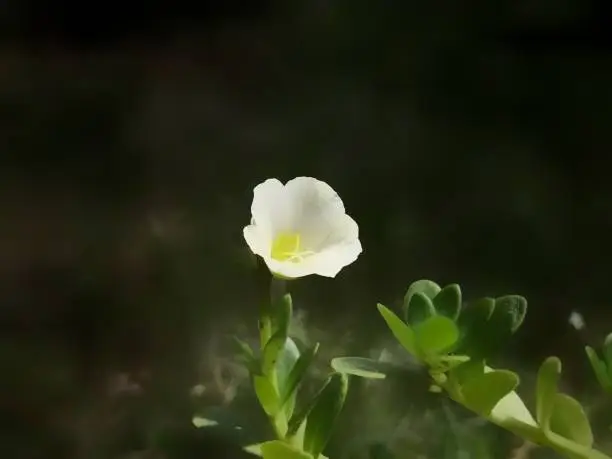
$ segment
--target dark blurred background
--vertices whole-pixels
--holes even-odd
[[[381,323],[376,327],[376,301],[395,306],[411,281],[421,278],[460,283],[467,297],[520,293],[529,299],[530,311],[506,358],[528,376],[545,356],[555,354],[564,359],[567,387],[579,395],[596,391],[583,354],[583,340],[599,343],[612,327],[609,281],[612,250],[612,185],[608,155],[612,144],[612,42],[609,33],[611,5],[586,0],[366,1],[357,0],[156,2],[4,0],[0,9],[0,425],[2,455],[7,458],[213,457],[208,442],[201,453],[194,439],[181,441],[193,414],[192,386],[201,383],[201,405],[221,407],[228,405],[226,381],[236,379],[220,337],[243,325],[252,332],[265,278],[246,249],[241,229],[249,220],[253,186],[266,178],[308,175],[327,181],[339,192],[360,227],[364,254],[334,280],[309,278],[292,285],[304,335],[317,336],[329,354],[366,353],[388,337]],[[175,449],[154,446],[159,430],[182,432]],[[588,324],[582,338],[566,324],[571,310],[581,311]],[[359,435],[344,428],[345,439]]]

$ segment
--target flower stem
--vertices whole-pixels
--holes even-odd
[[[287,292],[287,284],[285,280],[273,276],[270,283],[270,298],[272,307],[274,307],[283,297]]]
[[[284,280],[272,277],[270,284],[270,301],[268,307],[262,311],[260,321],[260,334],[261,352],[263,353],[266,345],[272,336],[276,331],[276,308],[286,291],[286,284]],[[269,416],[270,422],[277,438],[284,439],[288,428],[288,421],[282,408],[276,415]],[[267,376],[276,393],[279,394],[279,387],[276,369],[272,368]]]

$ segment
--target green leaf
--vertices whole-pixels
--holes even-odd
[[[495,300],[495,308],[482,333],[483,346],[486,351],[484,355],[489,358],[498,354],[507,344],[514,333],[523,321],[526,312],[527,302],[523,297],[514,295],[501,297]]]
[[[412,326],[418,325],[420,323],[435,315],[436,312],[431,299],[424,294],[416,291],[410,298],[408,302],[405,306],[404,312],[406,323]]]
[[[594,349],[589,346],[586,346],[585,349],[587,356],[595,374],[596,378],[603,389],[607,391],[612,391],[612,374],[610,374],[609,370],[605,363],[599,357]]]
[[[468,355],[474,358],[482,358],[486,357],[487,342],[485,338],[488,321],[492,314],[495,308],[495,300],[492,298],[483,298],[469,303],[462,311],[457,321],[458,326],[460,330],[460,341],[457,351]]]
[[[609,334],[604,341],[603,350],[603,354],[606,365],[608,368],[612,367],[612,334]]]
[[[262,447],[264,443],[259,443],[257,444],[253,444],[245,446],[243,449],[246,452],[257,456],[262,457]],[[320,454],[319,459],[329,459],[325,456]],[[309,459],[312,456],[308,455]],[[303,452],[305,453],[303,454],[309,454],[307,453]],[[278,440],[273,440],[276,441],[280,441]]]
[[[254,389],[260,404],[266,413],[270,416],[277,414],[280,408],[279,400],[279,396],[275,388],[271,382],[267,377],[254,375],[253,378]]]
[[[550,430],[555,433],[586,447],[592,447],[594,440],[589,421],[583,408],[578,401],[568,395],[556,393],[553,400],[554,405],[550,419]]]
[[[500,400],[515,389],[519,382],[519,378],[515,373],[505,370],[495,370],[484,374],[476,378],[466,381],[462,388],[462,393],[465,405],[477,413],[487,417]]]
[[[289,398],[293,395],[304,378],[319,348],[319,344],[317,343],[308,349],[301,355],[299,357],[288,375],[281,391],[281,405],[284,405]]]
[[[295,404],[295,386],[291,388],[287,387],[294,382],[290,381],[291,373],[300,356],[300,352],[292,338],[286,338],[284,346],[279,355],[276,367],[276,376],[278,391],[280,395],[280,406],[285,412],[286,418],[292,415]]]
[[[308,451],[316,459],[319,457],[331,436],[337,418],[341,411],[345,401],[348,389],[348,376],[340,373],[335,373],[331,375],[323,389],[318,396],[314,405],[308,416],[308,420],[304,435],[304,450]]]
[[[492,411],[491,411],[489,419],[500,425],[508,424],[509,420],[513,420],[525,426],[537,427],[537,423],[521,398],[516,391],[511,391],[499,401]],[[494,371],[491,367],[485,366],[485,374]]]
[[[437,313],[448,317],[454,321],[458,319],[461,310],[462,296],[460,286],[456,284],[451,284],[444,287],[433,299],[433,304]]]
[[[401,345],[410,353],[415,356],[418,356],[418,350],[417,350],[414,331],[395,314],[390,310],[380,303],[377,307],[381,315],[387,324],[392,333]]]
[[[538,372],[536,386],[536,419],[545,433],[549,428],[550,419],[552,415],[556,396],[558,391],[557,387],[561,372],[561,361],[555,357],[550,357],[542,363]]]
[[[444,316],[437,315],[431,317],[418,325],[414,327],[414,332],[418,349],[428,355],[436,355],[448,350],[456,343],[459,337],[459,331],[454,321]]]
[[[506,327],[513,333],[520,327],[524,320],[527,310],[527,301],[524,297],[517,295],[509,295],[500,297],[495,300],[495,310],[490,320],[492,322],[499,320],[500,324]]]
[[[290,445],[283,441],[275,440],[273,441],[266,442],[260,445],[261,454],[264,459],[313,459],[313,456]]]
[[[515,295],[509,295],[495,299],[485,298],[469,305],[461,314],[458,321],[462,336],[457,351],[478,358],[489,358],[495,355],[505,346],[509,339],[521,324],[526,314],[527,302],[523,297]]]
[[[462,386],[472,379],[476,379],[482,376],[485,372],[485,364],[483,360],[472,359],[450,370],[450,375],[458,384]]]
[[[372,379],[384,379],[386,376],[384,369],[388,366],[383,363],[372,359],[359,357],[340,357],[332,359],[331,364],[332,368],[337,372]]]
[[[412,295],[416,293],[421,293],[430,299],[433,299],[441,290],[440,286],[436,283],[429,280],[424,279],[422,280],[418,280],[412,283],[409,287],[405,295],[404,300],[405,307],[409,302]]]
[[[287,336],[284,330],[278,330],[270,339],[266,344],[263,351],[262,362],[262,371],[264,375],[269,376],[273,374],[277,366],[277,362],[282,351],[286,344]]]
[[[289,376],[300,356],[300,351],[292,338],[287,337],[283,347],[279,353],[276,365],[277,382],[279,389],[279,393],[283,393],[285,390]]]

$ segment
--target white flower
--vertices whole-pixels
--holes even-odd
[[[278,276],[288,278],[297,278],[313,274],[329,277],[335,277],[341,269],[356,260],[362,250],[358,235],[358,225],[346,212],[342,201],[336,192],[326,183],[310,177],[298,177],[288,181],[284,186],[278,179],[268,179],[254,188],[254,196],[251,209],[252,223],[244,228],[244,238],[253,253],[262,257],[272,273]]]

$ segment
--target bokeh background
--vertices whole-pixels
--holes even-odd
[[[527,399],[535,370],[543,358],[553,354],[563,358],[565,388],[597,409],[602,403],[582,350],[585,341],[598,345],[612,328],[609,290],[612,218],[612,186],[608,156],[612,142],[612,42],[606,32],[611,7],[593,0],[401,1],[323,0],[295,1],[105,2],[3,0],[0,13],[0,446],[7,458],[240,458],[232,434],[204,434],[190,424],[195,412],[208,410],[241,425],[243,434],[257,439],[266,434],[261,416],[223,339],[230,332],[254,336],[257,309],[266,291],[267,275],[246,250],[241,229],[249,222],[252,188],[265,178],[309,175],[327,181],[338,191],[360,227],[364,254],[335,279],[307,278],[291,285],[298,314],[295,333],[303,342],[319,340],[324,350],[314,379],[324,377],[331,356],[345,354],[374,355],[392,343],[374,308],[378,301],[395,307],[412,281],[422,278],[461,285],[467,298],[518,293],[529,298],[529,315],[503,360],[522,375]],[[329,449],[334,458],[460,458],[555,457],[552,453],[523,447],[518,439],[473,420],[455,423],[457,408],[425,393],[422,381],[407,379],[386,386],[355,381],[343,423]],[[582,313],[588,326],[580,335],[566,321],[573,309]],[[606,442],[607,425],[602,423],[600,441]]]

